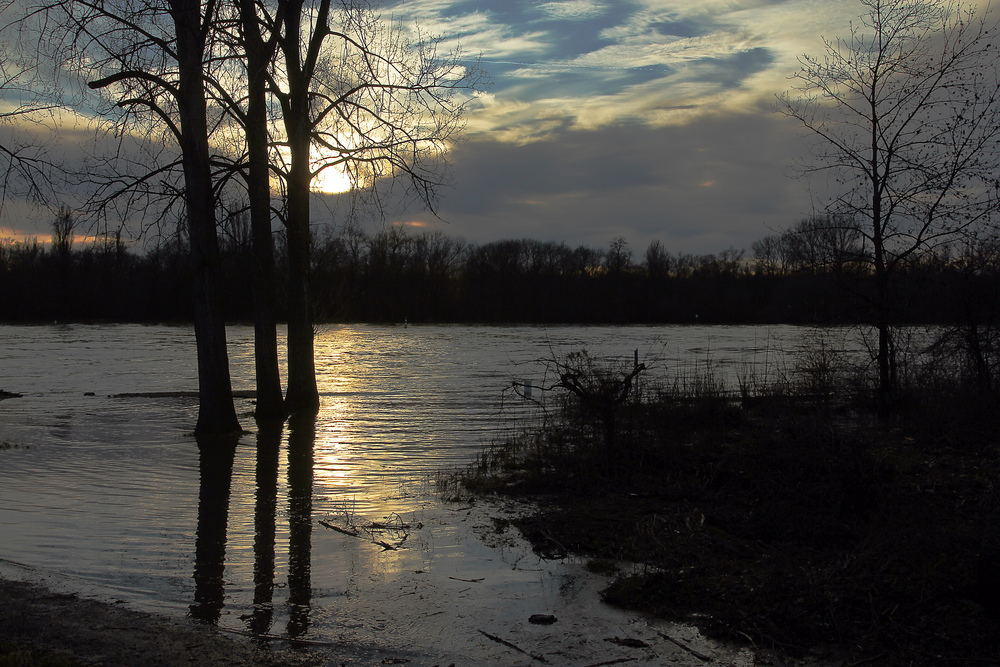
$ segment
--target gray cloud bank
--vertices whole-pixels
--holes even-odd
[[[630,124],[585,131],[563,130],[546,141],[522,145],[481,139],[463,144],[454,151],[455,186],[446,193],[440,213],[446,225],[425,214],[408,218],[476,242],[505,238],[532,238],[603,247],[616,236],[624,236],[638,255],[652,239],[659,239],[673,252],[715,253],[732,246],[745,248],[771,230],[789,225],[809,212],[809,200],[802,183],[786,177],[788,158],[798,150],[797,136],[782,119],[767,114],[708,118],[683,126],[652,127]]]

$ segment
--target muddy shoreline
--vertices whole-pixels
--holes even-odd
[[[306,667],[314,665],[375,665],[393,657],[374,650],[348,646],[249,638],[227,633],[190,619],[180,619],[132,610],[122,605],[84,598],[74,593],[57,592],[33,583],[0,578],[0,644],[29,648],[47,657],[65,658],[75,665],[172,667],[178,665],[231,665],[245,667]]]

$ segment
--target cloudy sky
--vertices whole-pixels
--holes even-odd
[[[445,223],[415,211],[404,219],[475,241],[524,237],[603,247],[616,236],[624,236],[638,256],[652,239],[660,239],[671,252],[715,253],[732,246],[749,249],[751,242],[810,213],[813,205],[806,182],[792,178],[790,166],[803,150],[800,128],[772,110],[776,94],[788,89],[800,54],[822,52],[822,38],[843,35],[863,7],[853,0],[534,0],[403,0],[383,6],[384,12],[460,42],[466,54],[480,55],[494,82],[490,93],[470,115],[464,142],[453,153],[455,185],[446,192],[439,214]]]
[[[446,39],[446,46],[459,43],[471,60],[480,57],[494,84],[470,112],[464,139],[453,151],[454,185],[445,191],[438,218],[416,209],[390,221],[440,231],[474,242],[523,237],[602,247],[622,235],[638,257],[652,239],[660,239],[671,252],[714,253],[732,247],[749,249],[752,242],[809,214],[814,206],[806,182],[792,178],[790,166],[804,151],[801,129],[772,110],[776,94],[788,90],[798,55],[822,53],[822,38],[847,34],[849,24],[864,8],[855,0],[387,0],[382,14]],[[13,216],[9,201],[0,224],[0,238],[32,233],[47,236],[51,215]]]

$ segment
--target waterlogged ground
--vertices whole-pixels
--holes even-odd
[[[746,664],[750,657],[704,642],[693,629],[657,623],[603,606],[597,593],[607,582],[575,560],[542,561],[515,532],[498,532],[493,517],[508,518],[521,510],[511,505],[443,503],[435,482],[441,470],[464,466],[498,429],[507,428],[526,408],[507,388],[515,380],[546,386],[544,359],[585,348],[598,355],[630,358],[636,349],[650,366],[687,368],[692,376],[712,367],[772,369],[809,331],[800,329],[709,328],[337,327],[319,332],[317,346],[323,407],[315,424],[257,433],[245,398],[238,406],[248,430],[228,462],[202,457],[190,433],[197,405],[186,393],[196,389],[193,337],[187,328],[123,326],[0,327],[0,388],[23,395],[0,402],[0,438],[15,445],[0,451],[0,575],[41,582],[54,588],[178,617],[194,615],[229,631],[305,639],[317,646],[344,644],[409,659],[413,665],[454,664],[598,664],[631,658],[647,664],[703,664],[696,653],[724,664]],[[252,389],[251,331],[238,327],[231,332],[234,387]],[[528,622],[537,613],[556,617],[551,625]]]

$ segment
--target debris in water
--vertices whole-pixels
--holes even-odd
[[[658,635],[690,653],[697,658],[706,662],[713,662],[712,658],[693,649],[676,639],[658,631]]]
[[[544,657],[530,653],[524,650],[512,643],[499,637],[490,634],[480,629],[479,632],[491,640],[499,643],[530,657],[534,660],[544,663],[548,663]]]
[[[649,645],[641,640],[634,638],[624,638],[615,637],[611,638],[606,638],[605,641],[621,646],[633,648],[649,648]]]
[[[550,614],[534,614],[529,617],[529,623],[543,625],[547,625],[555,623],[557,620],[555,616]]]

